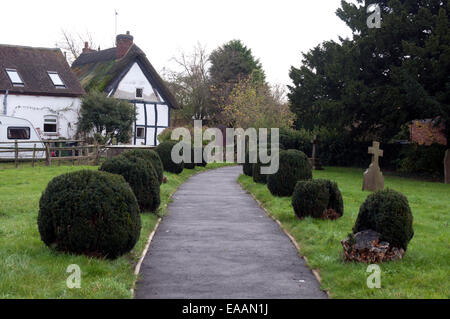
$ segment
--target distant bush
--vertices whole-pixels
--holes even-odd
[[[302,151],[305,153],[310,154],[312,150],[311,140],[313,139],[313,133],[309,131],[304,130],[284,129],[280,129],[279,133],[280,135],[280,148],[285,149],[293,149]]]
[[[388,189],[379,191],[368,196],[366,200],[361,206],[353,231],[355,233],[370,229],[381,234],[381,240],[387,241],[390,245],[398,248],[402,248],[406,251],[408,243],[412,238],[414,234],[413,227],[413,218],[407,198],[402,194],[394,190]]]
[[[264,184],[268,183],[267,182],[267,175],[265,174],[261,174],[261,167],[265,166],[268,164],[263,164],[259,162],[253,164],[252,171],[253,181],[257,183]]]
[[[51,180],[41,197],[39,204],[38,227],[42,241],[48,246],[54,247],[60,251],[99,257],[115,258],[128,252],[134,247],[140,236],[141,224],[138,203],[129,185],[121,176],[97,171],[84,170],[61,175]]]
[[[204,147],[202,147],[202,162],[198,163],[196,163],[196,166],[206,167],[208,163],[206,161],[204,157]]]
[[[179,174],[183,171],[184,165],[184,163],[176,163],[172,161],[171,153],[172,149],[178,142],[172,141],[167,141],[158,145],[155,149],[155,150],[158,154],[163,164],[163,167],[165,171],[170,172],[175,174]]]
[[[138,201],[140,207],[142,211],[147,211],[154,212],[160,206],[160,185],[157,174],[152,164],[148,161],[146,161],[138,157],[129,155],[127,157],[120,155],[107,160],[100,166],[99,170],[115,174],[122,175],[124,178],[130,185]]]
[[[146,149],[135,149],[127,151],[126,151],[120,154],[128,158],[137,157],[150,162],[153,166],[157,175],[159,183],[162,184],[163,176],[163,165],[161,160],[159,156],[155,151]]]
[[[249,151],[247,148],[245,155],[245,163],[243,163],[243,171],[245,175],[252,177],[253,175],[253,163],[250,163],[249,155]]]
[[[293,193],[292,201],[292,205],[297,216],[297,217],[302,218],[309,216],[315,218],[337,218],[343,216],[343,203],[342,196],[336,183],[329,180],[317,179],[318,180],[304,181],[299,181],[297,184]]]
[[[298,180],[310,180],[312,177],[312,166],[307,156],[303,152],[296,150],[282,150],[279,155],[279,169],[275,174],[267,175],[267,181],[268,187],[271,193],[276,196],[291,196]]]

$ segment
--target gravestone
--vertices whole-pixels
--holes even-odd
[[[374,141],[373,146],[368,148],[368,153],[372,155],[372,161],[368,169],[364,172],[363,185],[362,190],[375,191],[382,190],[384,187],[384,178],[379,166],[379,157],[383,157],[383,150],[379,149],[381,143]]]
[[[450,184],[450,149],[447,149],[445,153],[444,164],[445,184]]]
[[[318,153],[318,145],[319,141],[317,135],[315,135],[313,140],[311,141],[313,145],[312,151],[312,155],[311,162],[313,171],[314,170],[323,170],[320,160],[317,153]]]

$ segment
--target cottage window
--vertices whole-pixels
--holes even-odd
[[[24,86],[24,82],[23,81],[16,69],[6,69],[6,74],[7,72],[9,79],[10,77],[11,82],[13,85],[14,86]]]
[[[30,127],[8,127],[7,130],[7,135],[8,139],[15,140],[25,140],[30,139]]]
[[[136,138],[143,139],[145,138],[145,128],[143,127],[137,127],[136,130]]]
[[[53,72],[49,71],[47,72],[52,82],[56,88],[64,88],[66,87],[64,83],[61,78],[57,72]]]
[[[136,98],[143,98],[143,88],[136,88]]]
[[[45,116],[44,119],[44,133],[51,134],[56,134],[57,132],[57,117],[55,116]]]

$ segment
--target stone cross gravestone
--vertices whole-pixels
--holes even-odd
[[[362,190],[375,191],[382,190],[384,187],[384,178],[379,166],[379,157],[383,157],[383,150],[379,149],[381,143],[374,141],[373,146],[368,148],[368,153],[372,155],[372,161],[368,169],[364,172],[363,185]]]
[[[311,141],[313,145],[312,151],[312,155],[311,162],[313,171],[314,170],[323,170],[320,160],[317,154],[318,152],[318,145],[319,141],[317,135],[315,135],[313,140]]]
[[[445,153],[444,164],[445,184],[450,184],[450,149],[447,149]]]

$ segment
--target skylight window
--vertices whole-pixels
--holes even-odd
[[[57,72],[51,72],[49,71],[47,72],[49,76],[56,88],[64,88],[66,87],[64,83]]]
[[[24,83],[16,69],[6,69],[6,73],[7,73],[14,87],[15,86],[24,86]]]

